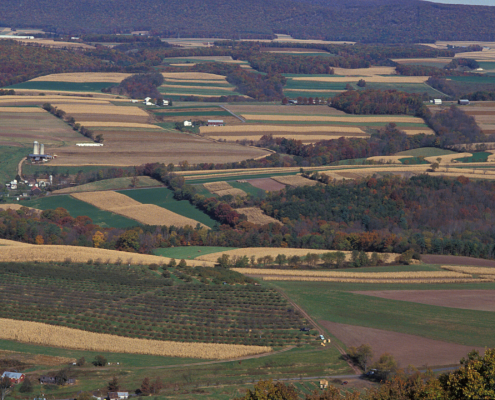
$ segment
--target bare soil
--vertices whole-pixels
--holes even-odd
[[[84,121],[107,122],[137,123],[148,123],[150,118],[151,117],[146,116],[126,115],[99,114],[75,113],[69,113],[69,115],[75,118],[76,122]]]
[[[253,186],[260,189],[267,191],[279,191],[285,188],[286,186],[270,178],[262,178],[258,179],[252,179],[247,181]]]
[[[472,266],[491,267],[495,267],[495,260],[478,259],[476,258],[460,256],[440,255],[422,255],[421,259],[424,263],[433,264],[456,265]]]
[[[495,291],[489,290],[390,290],[388,291],[365,291],[353,292],[359,294],[366,295],[388,299],[419,303],[424,304],[463,309],[487,311],[495,311]]]
[[[336,323],[328,321],[319,321],[319,323],[327,329],[347,346],[359,346],[364,343],[369,344],[372,348],[375,356],[373,361],[376,361],[380,355],[386,352],[391,354],[398,362],[400,367],[405,368],[410,365],[418,367],[428,366],[457,365],[462,357],[466,357],[468,353],[472,351],[474,347],[461,345],[425,338],[418,336],[377,329],[358,326]],[[478,347],[474,349],[484,353],[484,348]]]

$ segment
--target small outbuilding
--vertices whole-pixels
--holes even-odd
[[[192,121],[184,121],[184,126],[187,127],[192,127]]]
[[[435,105],[440,105],[442,104],[442,100],[440,99],[434,99],[433,102]]]
[[[471,102],[467,99],[459,99],[458,102],[459,105],[469,105],[470,103]]]
[[[129,393],[127,392],[108,392],[108,399],[111,400],[124,400],[128,399],[129,395]]]
[[[328,388],[328,380],[323,379],[325,380],[320,380],[319,385],[320,383],[320,389],[324,389]]]
[[[207,125],[210,126],[224,126],[224,121],[222,120],[208,120],[208,121]]]

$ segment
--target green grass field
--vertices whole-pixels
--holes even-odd
[[[399,160],[402,164],[409,165],[425,164],[429,164],[429,162],[421,158],[417,157],[411,157],[413,158],[408,157],[406,158],[399,159]]]
[[[52,166],[49,164],[45,165],[41,165],[23,164],[23,174],[32,175],[36,172],[41,175],[55,175],[62,174],[77,175],[79,171],[85,172],[93,172],[107,168],[113,168],[115,167],[95,166]],[[117,167],[120,169],[130,172],[134,172],[134,167]]]
[[[70,188],[70,193],[95,191],[110,190],[127,189],[131,187],[133,178],[131,177],[122,177],[120,178],[107,179],[76,186]],[[163,186],[160,182],[153,179],[147,176],[139,176],[136,185],[137,188],[149,187],[154,186]]]
[[[0,146],[0,183],[3,184],[16,178],[17,171],[18,162],[30,152],[27,148],[23,148],[8,146]]]
[[[160,116],[167,117],[172,117],[181,116],[185,117],[204,116],[230,116],[232,115],[228,112],[223,110],[214,110],[216,111],[183,112],[156,112],[155,114]]]
[[[284,89],[297,89],[302,91],[321,90],[345,90],[345,89],[347,83],[335,82],[329,82],[307,81],[301,81],[290,79],[288,79],[285,87],[284,85]]]
[[[494,78],[490,76],[483,76],[469,75],[467,76],[456,76],[448,77],[446,78],[457,82],[468,83],[489,84],[494,84]]]
[[[92,219],[93,223],[105,227],[124,228],[141,225],[138,222],[110,212],[102,210],[87,203],[73,198],[68,195],[53,195],[46,197],[40,198],[23,202],[23,205],[43,210],[51,209],[55,209],[59,207],[65,208],[69,212],[72,217],[87,216]]]
[[[465,163],[486,162],[488,157],[492,154],[491,153],[483,152],[477,152],[472,154],[474,155],[470,157],[466,157],[455,159],[458,161],[464,163]]]
[[[192,205],[186,200],[178,201],[173,198],[173,191],[164,187],[159,188],[145,189],[140,189],[120,191],[119,192],[136,200],[145,204],[154,204],[186,217],[193,219],[211,228],[213,228],[217,222],[201,211]]]
[[[424,148],[420,148],[399,152],[394,155],[401,156],[412,156],[419,157],[421,156],[426,157],[441,156],[446,155],[455,154],[458,152],[447,150],[430,147],[426,147]]]
[[[168,84],[176,86],[182,86],[186,87],[191,86],[202,86],[209,87],[213,86],[218,87],[232,88],[234,86],[230,84],[230,83],[222,81],[217,82],[219,83],[205,82],[188,82],[187,80],[183,82],[180,81],[166,82],[165,81],[164,86],[167,86]]]
[[[265,195],[265,191],[261,189],[255,187],[248,183],[239,182],[235,181],[228,182],[232,187],[240,189],[253,196],[254,197],[264,197]]]
[[[202,255],[204,255],[237,249],[233,247],[226,247],[204,246],[184,246],[182,247],[160,248],[153,250],[153,254],[160,256],[173,258],[178,259],[193,259]]]
[[[428,85],[424,83],[387,83],[367,82],[366,87],[362,88],[356,87],[360,90],[372,89],[377,90],[395,90],[404,92],[409,93],[419,93],[421,94],[426,93],[431,96],[438,97],[441,93]]]
[[[495,338],[493,334],[495,327],[495,312],[490,312],[442,307],[409,302],[384,299],[346,292],[350,285],[330,284],[319,282],[277,282],[276,286],[282,288],[292,299],[303,307],[315,319],[411,334],[433,339],[473,346],[495,346]],[[362,284],[368,288],[372,287],[375,290],[385,290],[378,287],[389,286],[392,290],[405,289],[402,285],[390,285]],[[434,289],[430,286],[440,286],[445,289],[452,287],[459,288],[463,285],[417,285],[415,289]],[[480,289],[493,288],[494,283],[473,285]],[[355,287],[360,285],[351,285]]]
[[[115,83],[99,82],[84,83],[66,82],[35,81],[29,81],[7,87],[10,89],[22,89],[45,90],[65,91],[82,92],[101,92],[101,89],[113,86],[119,85]]]
[[[201,184],[210,182],[227,181],[230,185],[231,181],[234,181],[240,179],[242,180],[247,179],[253,179],[264,178],[274,176],[278,176],[295,175],[299,172],[288,172],[276,173],[270,172],[272,173],[268,173],[262,174],[262,173],[250,175],[236,175],[224,177],[214,177],[214,175],[210,175],[209,177],[199,176],[196,178],[189,179],[185,182],[192,184]]]

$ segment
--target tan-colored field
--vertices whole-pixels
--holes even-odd
[[[461,272],[449,271],[411,271],[389,272],[359,272],[337,271],[300,270],[271,269],[249,268],[232,268],[236,271],[243,274],[253,275],[254,274],[259,275],[282,276],[307,277],[336,278],[334,277],[347,278],[374,279],[422,279],[445,278],[466,278],[466,274]]]
[[[348,122],[355,123],[378,122],[386,122],[419,123],[423,124],[424,122],[423,118],[399,116],[375,116],[371,117],[353,116],[326,116],[304,115],[279,115],[257,114],[243,114],[242,116],[247,120],[283,121],[299,121],[332,122]]]
[[[417,284],[440,283],[444,284],[449,283],[471,283],[490,282],[490,279],[466,278],[433,278],[429,279],[425,278],[417,279],[413,278],[409,279],[388,279],[384,278],[370,279],[348,278],[341,277],[329,278],[307,277],[277,276],[264,276],[262,280],[271,281],[305,281],[328,282],[353,283],[377,283],[383,284],[387,283],[394,284]]]
[[[200,222],[175,213],[164,208],[151,204],[143,204],[124,195],[113,191],[103,191],[101,192],[92,192],[74,193],[70,195],[77,199],[88,203],[94,206],[104,210],[113,212],[135,220],[144,224],[151,225],[161,225],[183,227],[188,225],[194,227]],[[205,227],[205,225],[199,224]]]
[[[398,160],[409,158],[414,158],[411,156],[375,156],[371,157],[368,157],[367,160],[379,162],[377,163],[386,163],[399,164],[403,164]]]
[[[47,75],[35,78],[30,81],[34,81],[64,82],[81,83],[103,82],[114,83],[119,83],[123,80],[132,74],[123,73],[83,72],[78,73],[64,73]]]
[[[160,126],[156,125],[142,123],[124,122],[99,121],[89,121],[79,120],[78,121],[76,117],[77,124],[78,122],[81,126],[88,127],[100,127],[105,128],[103,127],[128,128],[136,128],[149,129],[153,129],[164,130]]]
[[[265,225],[271,223],[277,223],[283,225],[281,222],[265,214],[260,208],[256,207],[248,207],[244,208],[240,208],[235,210],[240,214],[246,215],[248,222],[261,225]]]
[[[93,49],[96,47],[82,43],[74,42],[57,41],[50,39],[37,39],[39,38],[31,39],[18,39],[14,36],[0,36],[0,39],[14,39],[19,42],[26,44],[32,45],[33,44],[37,44],[45,47],[58,48],[76,48],[89,49]]]
[[[400,127],[399,129],[404,132],[408,135],[415,135],[423,133],[427,135],[435,135],[435,132],[431,129],[427,127],[421,128],[416,128]]]
[[[470,157],[473,155],[470,153],[464,152],[466,153],[461,153],[451,154],[440,156],[425,157],[425,160],[431,163],[433,163],[437,162],[437,158],[441,158],[440,165],[443,164],[452,162],[452,160],[466,157]]]
[[[203,184],[206,189],[212,193],[216,194],[221,197],[226,195],[239,196],[243,197],[247,195],[247,193],[240,189],[232,187],[231,185],[223,181],[218,182],[207,183]]]
[[[458,272],[467,274],[484,275],[495,275],[495,268],[485,267],[462,266],[454,266],[442,265],[441,268],[446,270]]]
[[[33,107],[0,107],[0,113],[46,113],[45,109]]]
[[[188,84],[187,89],[191,89],[218,90],[223,90],[234,91],[234,87],[230,87],[212,86],[199,86],[189,85]],[[167,87],[176,88],[180,88],[184,89],[184,85],[176,85],[167,83],[161,86],[166,89]]]
[[[400,64],[404,63],[407,64],[411,63],[411,64],[415,63],[426,62],[431,63],[446,64],[450,62],[451,62],[452,58],[443,58],[439,57],[437,58],[411,58],[397,59],[393,59],[393,61],[398,63]]]
[[[274,176],[270,178],[274,180],[285,185],[298,187],[307,186],[314,186],[318,184],[318,182],[317,181],[305,178],[299,175],[289,175],[287,176]]]
[[[201,134],[218,136],[221,133],[251,133],[258,132],[262,135],[266,132],[300,132],[302,133],[309,132],[350,133],[355,133],[364,135],[365,133],[361,128],[346,126],[333,126],[312,125],[307,126],[281,125],[258,125],[242,124],[244,125],[212,126],[204,126],[200,127]]]
[[[333,250],[318,250],[312,249],[290,248],[279,248],[257,247],[253,247],[249,248],[242,248],[204,255],[200,255],[194,259],[197,260],[212,262],[216,262],[218,258],[225,254],[231,257],[241,257],[245,256],[249,257],[253,256],[260,257],[271,256],[274,258],[280,254],[286,255],[287,257],[294,256],[304,257],[309,253],[321,255],[327,253],[333,253],[338,252]],[[393,262],[400,254],[394,253],[380,253],[379,256],[385,263]],[[352,251],[342,251],[346,256],[347,261],[351,260]],[[371,251],[366,255],[371,256]]]
[[[0,252],[0,262],[24,262],[28,261],[51,262],[63,262],[69,259],[73,262],[85,263],[89,260],[99,260],[103,263],[117,263],[121,262],[131,264],[146,264],[157,263],[155,264],[167,263],[171,260],[170,258],[144,254],[132,253],[97,248],[59,245],[36,245],[6,240],[0,240],[0,244],[2,248]],[[193,266],[202,266],[206,263],[206,266],[213,266],[213,263],[187,260],[188,265]]]
[[[235,60],[230,56],[189,56],[187,57],[180,57],[179,59],[201,60],[208,61],[208,60],[222,62],[238,64],[241,64],[245,62],[241,60]],[[169,58],[168,61],[173,61],[174,58]],[[186,64],[189,65],[191,64]]]
[[[41,105],[48,102],[50,103],[55,102],[66,104],[74,103],[79,104],[91,104],[106,105],[110,104],[108,100],[104,99],[94,99],[83,97],[58,95],[54,94],[52,94],[45,96],[34,96],[24,95],[4,96],[0,97],[0,105],[5,103],[10,104],[17,106],[37,104]],[[55,93],[59,93],[58,91]]]
[[[41,212],[41,210],[34,208],[30,207],[26,207],[21,204],[0,204],[0,210],[15,210],[15,211],[19,210],[23,208],[30,210],[33,210],[37,212]]]
[[[264,105],[240,104],[228,104],[224,106],[230,111],[237,114],[269,114],[292,115],[325,115],[323,116],[340,115],[345,116],[347,113],[325,105],[315,105],[308,107],[303,107],[284,105],[274,105],[270,104]]]
[[[243,140],[254,141],[259,141],[264,134],[271,134],[275,138],[281,137],[288,139],[298,140],[305,144],[310,143],[315,143],[320,141],[327,140],[337,139],[341,137],[364,138],[369,137],[369,135],[363,134],[351,134],[347,133],[341,134],[320,134],[322,135],[314,134],[278,134],[275,132],[268,131],[263,134],[253,135],[238,134],[236,135],[223,135],[219,136],[211,135],[209,137],[216,140],[223,140],[231,142],[235,142]]]
[[[362,68],[358,68],[354,69],[333,67],[335,75],[352,76],[366,77],[370,76],[379,75],[396,75],[395,67],[386,67],[374,66],[376,67]]]
[[[72,358],[55,356],[51,356],[43,354],[34,354],[18,352],[6,350],[0,350],[0,358],[19,361],[26,364],[36,365],[51,366],[59,366],[63,364],[75,363],[77,360],[76,358]]]
[[[13,340],[25,343],[89,351],[141,354],[148,354],[162,356],[208,359],[226,359],[264,353],[272,351],[271,347],[205,343],[190,343],[152,340],[130,338],[113,335],[90,332],[59,326],[50,325],[36,322],[5,319],[1,318],[0,323],[1,327],[0,338],[7,340]]]
[[[215,84],[224,83],[226,82],[219,79],[188,79],[170,78],[166,78],[165,81],[167,83],[183,83],[187,80],[187,83],[208,83]]]
[[[163,77],[167,79],[170,78],[175,79],[188,80],[198,80],[205,81],[203,80],[221,81],[225,81],[226,77],[225,76],[207,73],[195,72],[165,72],[167,73],[162,73]]]
[[[341,93],[345,91],[346,90],[339,90],[321,89],[311,89],[311,93]],[[302,90],[300,89],[284,89],[284,92],[299,92]]]
[[[148,113],[144,110],[142,108],[129,106],[124,107],[120,106],[116,106],[112,104],[107,105],[95,104],[66,104],[56,103],[52,105],[63,110],[68,114],[99,114],[124,115],[143,116],[147,117]]]
[[[366,76],[365,81],[369,83],[422,83],[428,80],[430,78],[427,76],[386,76],[374,75],[372,76]],[[363,78],[357,77],[335,77],[330,76],[326,77],[302,77],[290,78],[296,81],[305,81],[328,82],[357,82]]]
[[[186,67],[191,67],[197,65],[194,63],[178,63],[176,64],[170,64],[171,66]]]

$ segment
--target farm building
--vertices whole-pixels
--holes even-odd
[[[24,381],[25,377],[25,375],[21,373],[5,371],[2,375],[2,378],[8,378],[12,384],[17,384]]]
[[[128,392],[108,392],[108,399],[111,400],[124,400],[128,399],[129,395]]]
[[[45,151],[44,144],[34,141],[33,146],[33,153],[28,155],[28,158],[33,162],[45,162],[53,158],[51,155],[45,154]]]
[[[442,104],[442,100],[440,99],[434,99],[433,102],[435,105],[440,105]]]
[[[39,378],[40,384],[57,384],[57,380],[55,377],[49,376],[42,376]]]
[[[319,385],[320,383],[320,389],[324,389],[328,388],[328,380],[323,379],[325,380],[320,380]]]
[[[192,122],[190,121],[184,121],[184,126],[187,127],[192,127]]]
[[[101,143],[76,143],[76,146],[81,147],[101,147],[104,145]]]
[[[224,126],[224,121],[222,120],[208,120],[207,126]]]
[[[467,99],[459,99],[458,102],[459,105],[469,105],[470,103],[471,102]]]

